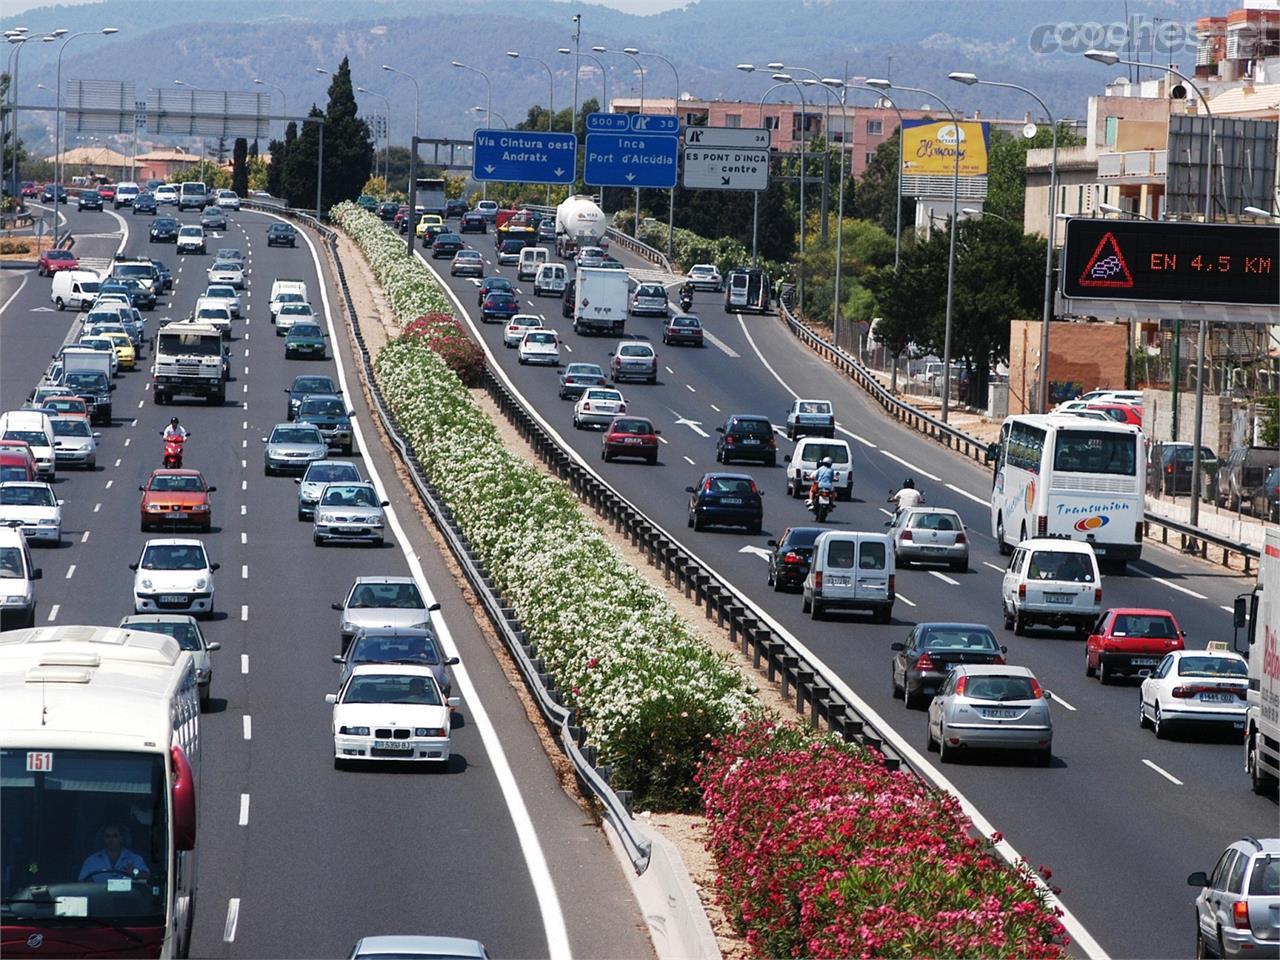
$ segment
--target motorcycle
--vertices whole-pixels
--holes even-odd
[[[808,506],[818,523],[822,523],[834,508],[835,494],[833,489],[821,488],[812,493]]]
[[[693,298],[691,294],[681,294],[679,300],[681,312],[689,312],[692,308],[693,302]]]
[[[179,436],[166,438],[164,442],[163,467],[169,469],[181,469],[183,464],[183,446],[190,435],[186,437]]]

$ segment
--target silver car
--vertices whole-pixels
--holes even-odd
[[[888,523],[893,540],[897,564],[901,567],[912,562],[947,563],[953,571],[967,572],[969,567],[969,543],[961,517],[953,510],[934,507],[917,507],[899,511],[893,520]]]
[[[1052,724],[1049,707],[1050,693],[1042,688],[1029,669],[1019,666],[976,664],[955,666],[928,708],[927,743],[929,750],[938,750],[943,763],[957,760],[962,749],[1007,749],[1033,752],[1042,766],[1052,761]]]
[[[209,654],[220,649],[221,645],[218,641],[206,641],[196,620],[189,615],[167,614],[142,614],[125,617],[120,621],[119,628],[164,634],[176,640],[182,649],[191,653],[194,661],[201,707],[207,710],[213,673],[212,661]]]
[[[228,306],[234,318],[241,318],[241,302],[239,294],[234,286],[223,283],[211,283],[200,298],[221,300]]]
[[[207,271],[207,279],[210,284],[226,284],[238,289],[243,289],[245,284],[245,269],[242,263],[230,260],[216,261]]]
[[[328,451],[327,443],[315,426],[286,423],[276,424],[269,436],[261,438],[264,445],[264,474],[270,476],[281,471],[304,472],[311,463],[326,458]]]
[[[1200,888],[1195,904],[1197,922],[1195,955],[1225,958],[1248,957],[1280,957],[1280,839],[1245,837],[1232,843],[1224,850],[1211,873],[1197,872],[1188,877],[1188,885]]]
[[[295,483],[299,484],[297,510],[297,520],[310,520],[314,516],[315,506],[325,485],[331,483],[360,482],[362,479],[356,466],[349,461],[321,460],[310,464],[301,478],[295,478]]]
[[[385,515],[383,508],[389,505],[389,501],[381,500],[372,484],[367,482],[351,483],[329,483],[324,486],[314,509],[313,542],[319,547],[331,540],[362,541],[382,546],[384,542]]]
[[[602,248],[594,246],[584,246],[579,250],[575,260],[576,267],[598,267],[604,262],[605,252]]]
[[[340,665],[339,687],[345,683],[356,666],[363,663],[398,663],[429,667],[446,698],[451,695],[452,678],[447,668],[460,662],[457,657],[444,657],[434,630],[429,628],[364,628],[357,631],[345,654],[333,655],[332,661]]]
[[[368,628],[404,628],[427,629],[431,627],[431,613],[439,609],[439,603],[426,604],[413,578],[406,576],[381,577],[370,576],[356,578],[344,601],[332,603],[332,608],[340,612],[341,650],[344,654],[352,638],[358,630]]]
[[[54,451],[56,463],[59,467],[75,465],[90,471],[96,469],[96,445],[101,433],[92,430],[88,419],[78,416],[51,417],[50,421],[53,428],[55,444]]]

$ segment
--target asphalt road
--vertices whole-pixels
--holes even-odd
[[[214,531],[202,539],[216,562],[216,616],[203,630],[223,648],[214,654],[213,703],[204,720],[199,886],[192,956],[315,957],[343,955],[360,936],[383,933],[426,933],[480,938],[495,957],[653,955],[641,916],[604,838],[558,782],[519,701],[401,488],[381,447],[355,454],[365,476],[375,463],[405,532],[385,548],[312,546],[309,525],[295,520],[296,486],[288,479],[263,476],[261,437],[286,416],[283,390],[298,372],[336,372],[333,361],[286,361],[266,310],[271,281],[278,276],[305,278],[318,309],[320,284],[309,249],[266,248],[267,216],[244,211],[209,246],[239,246],[249,256],[250,284],[232,344],[234,379],[221,409],[190,400],[157,409],[148,390],[149,351],[139,369],[118,378],[112,427],[103,428],[96,472],[60,472],[55,489],[65,502],[63,545],[35,554],[45,573],[38,592],[38,623],[114,623],[131,612],[129,567],[148,537],[138,532],[137,489],[161,459],[160,429],[176,413],[191,432],[186,459],[214,484]],[[342,599],[356,575],[409,574],[413,564],[444,608],[435,623],[448,629],[463,661],[454,689],[463,695],[448,770],[334,771],[327,694],[336,688],[337,617],[329,602]],[[18,408],[75,321],[75,314],[54,312],[48,302],[49,281],[28,273],[0,272],[0,409]],[[146,217],[127,216],[126,250],[158,256],[174,269],[175,289],[148,318],[148,335],[163,317],[184,317],[204,288],[209,256],[177,256],[171,247],[147,244]],[[68,213],[81,258],[108,259],[120,244],[120,221],[108,213]],[[370,428],[347,343],[342,339],[350,401],[366,431]]]
[[[1276,835],[1276,803],[1250,793],[1239,740],[1196,736],[1164,742],[1138,727],[1136,685],[1104,687],[1084,675],[1084,646],[1064,632],[1033,629],[1022,639],[1001,628],[999,586],[1006,563],[990,534],[990,473],[890,420],[849,381],[799,344],[776,318],[726,314],[721,294],[698,293],[694,307],[709,334],[704,349],[662,346],[660,318],[629,318],[626,336],[652,341],[660,359],[658,385],[622,384],[630,413],[650,416],[663,431],[659,466],[600,460],[600,434],[572,428],[572,403],[558,399],[555,369],[520,366],[501,340],[502,323],[480,324],[474,280],[449,277],[447,260],[434,264],[511,380],[547,421],[609,482],[807,645],[924,758],[925,713],[907,709],[891,695],[889,646],[919,622],[944,620],[988,623],[1009,649],[1008,662],[1029,666],[1054,694],[1054,763],[1050,769],[988,757],[946,767],[943,773],[1032,865],[1050,865],[1066,906],[1110,955],[1129,957],[1188,956],[1194,948],[1193,892],[1184,884],[1188,872],[1210,868],[1226,844],[1244,834]],[[793,446],[778,435],[778,467],[715,464],[714,428],[732,413],[766,414],[779,424],[797,396],[831,398],[854,457],[855,501],[839,504],[829,523],[833,528],[882,530],[888,517],[886,498],[910,475],[932,503],[960,511],[971,538],[971,572],[899,568],[893,623],[879,626],[857,613],[817,622],[802,614],[799,595],[775,593],[766,585],[766,562],[752,551],[791,525],[812,525],[812,515],[785,494],[784,456]],[[1149,544],[1125,575],[1104,575],[1104,604],[1168,607],[1186,631],[1188,647],[1231,637],[1230,605],[1250,582]],[[686,487],[716,468],[751,473],[765,492],[765,531],[757,538],[738,532],[688,530]],[[486,276],[508,276],[520,291],[521,311],[539,314],[563,336],[562,362],[595,362],[606,368],[617,339],[576,336],[555,298],[533,298],[531,282],[516,283],[515,268],[486,263]],[[465,238],[491,261],[491,235]],[[627,267],[651,270],[653,266],[619,251]]]

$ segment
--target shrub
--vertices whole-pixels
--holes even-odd
[[[0,254],[24,254],[32,252],[32,247],[29,241],[16,239],[9,239],[0,239]]]
[[[485,359],[482,351],[455,317],[441,313],[422,314],[403,330],[403,336],[419,339],[428,347],[439,355],[465,385],[472,387],[482,385],[485,366]]]

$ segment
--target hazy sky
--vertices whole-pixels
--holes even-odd
[[[627,13],[645,15],[657,13],[666,10],[685,6],[690,0],[593,0],[593,2]],[[4,0],[3,7],[6,16],[16,15],[34,8],[53,5],[47,0]],[[97,2],[97,0],[55,0],[60,5],[78,5],[89,2]],[[555,0],[556,3],[564,0]]]

